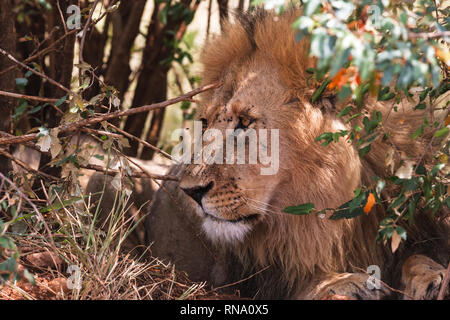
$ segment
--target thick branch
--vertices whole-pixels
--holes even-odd
[[[200,87],[182,96],[162,102],[121,111],[106,114],[99,116],[81,120],[70,124],[66,124],[58,127],[60,133],[64,133],[79,130],[77,129],[112,119],[116,118],[150,111],[166,107],[183,101],[189,101],[192,97],[205,91],[217,88],[221,86],[221,83],[214,83]],[[0,138],[0,145],[23,143],[34,140],[38,137],[38,133],[34,133],[12,138]]]

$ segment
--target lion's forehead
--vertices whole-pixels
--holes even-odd
[[[264,116],[266,110],[275,110],[289,95],[289,90],[283,83],[277,69],[269,63],[262,62],[260,63],[252,63],[233,77],[223,77],[223,86],[215,91],[210,101],[206,102],[206,106],[203,110],[203,117],[208,118],[212,120],[219,115],[229,117],[235,115],[247,114],[252,117]]]

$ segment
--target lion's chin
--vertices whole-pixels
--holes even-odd
[[[252,230],[252,226],[244,222],[230,223],[232,222],[221,221],[207,217],[205,217],[202,226],[205,232],[207,237],[212,241],[217,242],[222,242],[235,243],[242,242],[245,238],[246,234]]]

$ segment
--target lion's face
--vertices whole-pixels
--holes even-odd
[[[212,240],[241,241],[258,224],[271,219],[285,218],[288,214],[281,212],[284,207],[313,201],[317,208],[338,205],[340,201],[347,201],[359,182],[359,160],[350,144],[342,141],[327,149],[313,141],[323,131],[337,131],[344,128],[343,123],[334,118],[326,116],[320,109],[301,99],[292,95],[277,73],[277,69],[269,63],[255,57],[235,67],[230,67],[221,87],[205,103],[198,117],[203,123],[203,130],[217,129],[223,134],[223,146],[226,146],[227,129],[241,129],[243,135],[253,128],[260,142],[259,129],[267,129],[268,134],[267,143],[268,155],[272,157],[272,164],[262,163],[249,164],[248,155],[252,148],[247,138],[245,145],[246,160],[244,164],[227,164],[223,150],[223,164],[189,164],[179,186],[198,203],[198,214],[202,217],[204,231]],[[272,166],[273,174],[261,174],[261,169]],[[273,129],[277,129],[279,133],[278,141],[271,140]],[[274,150],[276,141],[280,149],[277,155]],[[329,186],[330,190],[324,192],[323,185]],[[203,152],[209,145],[203,142]],[[353,165],[353,169],[347,169],[347,165]],[[332,193],[332,197],[327,197],[327,193]],[[237,152],[233,152],[235,161]]]

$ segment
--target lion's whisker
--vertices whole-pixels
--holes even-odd
[[[253,201],[260,204],[271,207],[276,209],[280,209],[279,208],[270,204],[269,203],[254,199],[250,198],[247,198],[246,196],[246,200]]]

